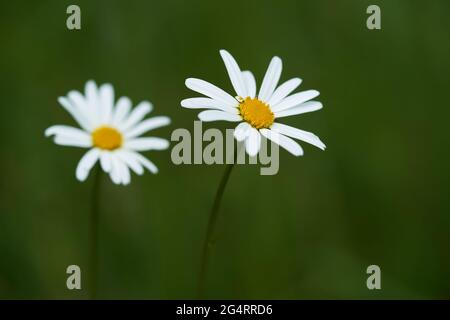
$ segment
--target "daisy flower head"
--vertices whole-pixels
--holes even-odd
[[[75,90],[71,91],[64,97],[59,97],[58,101],[61,105],[77,122],[80,128],[64,125],[51,126],[45,132],[45,136],[54,136],[54,141],[57,145],[79,147],[89,149],[80,160],[76,169],[76,178],[80,181],[85,181],[94,165],[99,161],[102,170],[107,173],[115,184],[121,184],[126,185],[130,183],[130,170],[141,176],[146,168],[153,173],[157,173],[158,169],[152,162],[138,152],[152,150],[163,150],[168,148],[169,142],[165,139],[154,137],[139,137],[143,134],[153,129],[168,125],[171,119],[163,115],[144,120],[145,116],[153,110],[152,104],[145,100],[132,109],[132,101],[127,97],[120,97],[115,103],[114,98],[114,90],[112,84],[104,84],[98,87],[94,81],[87,81],[84,94]]]
[[[303,148],[292,138],[306,142],[324,150],[326,145],[314,134],[285,124],[278,123],[279,118],[315,111],[321,109],[323,105],[319,102],[310,100],[318,96],[319,92],[315,90],[309,90],[291,94],[300,84],[302,80],[298,78],[290,79],[277,87],[282,69],[282,60],[278,57],[273,57],[269,65],[258,93],[254,76],[251,71],[242,71],[230,53],[225,50],[220,50],[220,54],[223,60],[236,95],[228,93],[214,85],[204,80],[193,78],[188,78],[185,83],[188,88],[205,96],[181,100],[181,107],[193,109],[209,109],[198,113],[199,119],[204,122],[219,121],[239,122],[234,131],[234,136],[237,141],[244,142],[246,151],[251,156],[256,156],[260,150],[262,136],[279,145],[295,156],[303,155]]]

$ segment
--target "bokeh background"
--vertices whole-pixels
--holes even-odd
[[[260,84],[271,57],[278,54],[285,62],[281,81],[297,76],[304,79],[301,89],[318,89],[325,108],[318,112],[283,119],[287,123],[318,134],[327,145],[325,153],[304,143],[305,157],[295,158],[282,149],[280,171],[276,176],[259,176],[259,165],[239,165],[232,174],[223,202],[216,247],[212,256],[207,285],[207,298],[308,299],[450,298],[450,246],[449,155],[450,26],[448,1],[377,0],[259,1],[228,0],[224,1],[2,1],[0,13],[1,124],[0,129],[0,299],[85,299],[88,292],[66,290],[66,266],[77,263],[84,271],[88,267],[90,206],[93,178],[82,184],[75,180],[75,168],[84,150],[57,146],[44,137],[44,129],[53,124],[76,124],[55,100],[73,89],[81,90],[88,79],[114,84],[117,95],[127,95],[136,103],[147,98],[155,104],[154,115],[169,115],[173,125],[151,133],[168,139],[174,128],[192,128],[198,112],[180,108],[179,100],[196,95],[184,87],[184,79],[191,76],[207,79],[228,90],[232,89],[218,52],[222,47],[231,51],[243,69],[252,69]],[[158,175],[133,176],[130,187],[116,187],[106,178],[102,180],[99,297],[115,299],[156,299],[195,298],[201,248],[209,211],[224,165],[173,165],[168,151],[145,153],[161,169]],[[382,31],[371,31],[366,28],[366,7],[372,3],[382,7]],[[70,32],[66,27],[66,7],[78,3],[82,13],[82,30]],[[366,287],[366,268],[375,263],[382,269],[382,290],[369,291]],[[226,123],[203,125],[223,129],[232,127]]]

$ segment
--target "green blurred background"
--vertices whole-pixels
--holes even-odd
[[[239,165],[233,172],[223,202],[217,242],[211,261],[207,286],[207,298],[310,299],[450,298],[450,262],[449,139],[450,41],[449,1],[361,1],[357,0],[283,1],[182,1],[2,1],[0,13],[1,129],[0,250],[0,298],[62,299],[87,298],[86,291],[66,290],[66,266],[77,263],[85,271],[88,265],[90,199],[93,182],[92,175],[84,184],[75,180],[75,168],[84,150],[57,146],[44,137],[44,129],[53,124],[76,124],[55,100],[73,89],[82,90],[87,79],[113,83],[117,95],[127,95],[136,103],[147,98],[155,104],[153,115],[170,115],[173,124],[150,134],[169,138],[173,128],[192,128],[198,112],[180,108],[179,100],[196,95],[183,86],[185,78],[192,76],[204,78],[230,91],[231,87],[218,51],[225,47],[235,56],[243,69],[251,69],[260,83],[272,55],[279,55],[285,63],[281,81],[297,76],[305,80],[299,89],[318,89],[325,109],[314,113],[282,119],[287,123],[318,134],[328,147],[325,152],[304,143],[305,157],[296,158],[282,150],[279,174],[272,176],[259,176],[259,165]],[[209,211],[224,165],[173,165],[168,151],[144,153],[161,169],[158,175],[133,176],[130,187],[115,187],[106,177],[102,182],[100,248],[100,298],[194,299],[200,256]],[[66,27],[66,7],[78,3],[82,13],[82,31],[69,31]],[[378,3],[382,13],[382,31],[371,31],[366,28],[366,7]],[[366,289],[366,268],[375,263],[382,269],[382,291]],[[204,128],[232,128],[229,123],[204,124]]]

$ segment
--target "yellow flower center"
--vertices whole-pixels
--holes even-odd
[[[256,98],[247,97],[240,102],[239,108],[240,114],[244,120],[257,129],[268,128],[273,124],[275,117],[268,104],[266,104]]]
[[[121,133],[115,129],[111,127],[105,126],[101,126],[92,132],[92,139],[94,146],[98,147],[98,148],[112,151],[120,147],[121,147],[123,139]]]

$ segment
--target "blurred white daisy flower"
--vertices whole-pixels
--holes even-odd
[[[143,120],[146,115],[151,112],[153,108],[151,102],[143,101],[132,110],[132,103],[128,97],[121,97],[115,104],[114,97],[114,90],[112,84],[104,84],[98,87],[94,81],[88,81],[85,86],[85,94],[75,91],[70,91],[67,96],[58,98],[59,103],[66,109],[79,125],[81,129],[64,125],[57,125],[49,127],[45,132],[45,136],[54,136],[54,142],[59,145],[86,148],[90,148],[80,160],[76,169],[76,178],[81,181],[86,180],[92,167],[99,161],[102,169],[109,174],[112,181],[116,184],[126,185],[130,183],[130,169],[138,175],[144,174],[144,167],[153,173],[157,173],[158,169],[152,162],[138,152],[150,150],[163,150],[168,148],[169,142],[165,139],[154,137],[138,137],[150,130],[170,124],[170,119],[164,115]]]
[[[312,133],[279,123],[275,120],[279,118],[320,110],[323,106],[319,101],[309,101],[318,96],[319,92],[315,90],[308,90],[290,95],[300,84],[302,80],[298,78],[290,79],[277,87],[282,69],[282,60],[278,57],[273,57],[266,72],[258,95],[254,75],[249,71],[241,71],[235,59],[225,50],[220,50],[220,53],[237,96],[231,95],[211,83],[195,78],[188,78],[185,83],[188,88],[206,96],[186,99],[181,102],[182,107],[194,109],[210,109],[199,113],[198,117],[202,121],[221,121],[239,122],[234,131],[234,136],[239,141],[245,141],[245,147],[248,154],[253,157],[258,154],[261,144],[261,135],[271,140],[296,156],[303,155],[303,150],[299,144],[291,138],[297,139],[306,142],[324,150],[325,146],[319,138]]]

